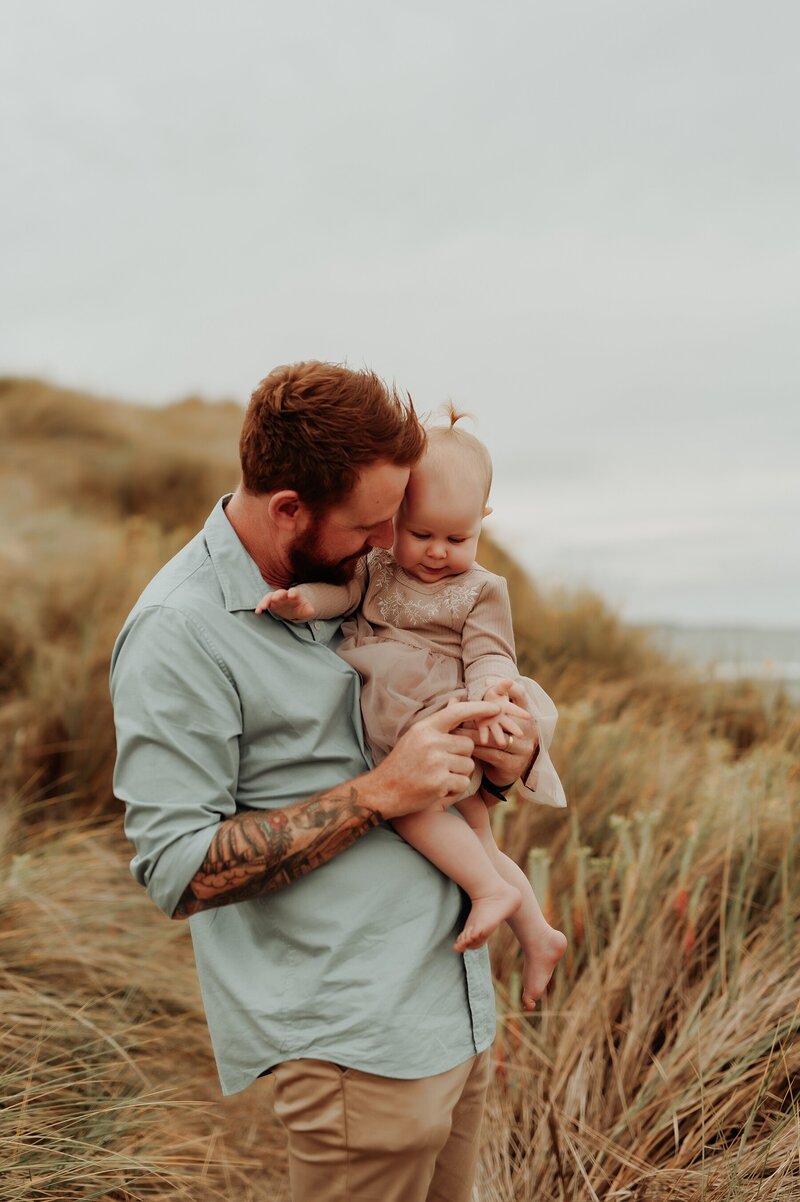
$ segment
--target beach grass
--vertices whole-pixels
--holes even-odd
[[[534,1016],[520,1013],[518,952],[505,930],[493,942],[500,1021],[477,1193],[480,1202],[618,1199],[726,1202],[800,1199],[800,993],[799,896],[800,712],[780,690],[698,679],[670,664],[591,594],[542,594],[505,552],[485,542],[480,560],[509,577],[521,667],[552,693],[561,715],[553,753],[571,805],[565,813],[509,802],[492,811],[497,840],[526,869],[548,914],[569,936],[570,950]],[[219,494],[235,485],[239,409],[193,401],[156,411],[98,401],[33,381],[0,381],[0,488],[8,517],[0,536],[0,787],[0,1191],[11,1202],[69,1202],[88,1199],[235,1199],[278,1202],[288,1198],[282,1136],[272,1117],[268,1079],[234,1098],[220,1099],[185,925],[164,920],[128,875],[120,809],[110,791],[114,744],[107,684],[108,653],[125,614],[150,576],[195,531]]]

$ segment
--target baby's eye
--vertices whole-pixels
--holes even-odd
[[[466,539],[461,537],[450,536],[449,539],[450,543],[458,544],[462,543],[466,541]]]
[[[424,540],[430,537],[426,534],[421,532],[410,531],[411,535],[415,538],[420,540]]]

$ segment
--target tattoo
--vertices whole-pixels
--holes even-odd
[[[360,803],[357,789],[351,785],[318,795],[283,809],[245,811],[221,822],[213,837],[204,861],[187,887],[174,913],[174,918],[184,918],[201,911],[258,897],[278,890],[330,860],[353,844],[381,821],[381,814]]]

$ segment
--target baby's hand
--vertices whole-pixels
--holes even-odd
[[[527,713],[511,701],[509,694],[514,685],[513,681],[509,679],[495,681],[484,693],[483,700],[500,702],[502,708],[500,714],[490,719],[486,719],[476,723],[479,743],[484,746],[490,743],[501,750],[508,746],[509,736],[524,737],[524,731],[514,719],[514,716],[528,718]]]
[[[312,620],[316,615],[314,608],[309,600],[304,597],[298,588],[278,589],[266,594],[258,604],[255,610],[257,615],[268,611],[272,612],[282,619],[299,622]]]

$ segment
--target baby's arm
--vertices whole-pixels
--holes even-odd
[[[562,785],[549,755],[549,747],[552,740],[557,718],[557,710],[552,700],[536,682],[520,676],[515,660],[511,611],[506,582],[503,578],[491,575],[465,624],[462,639],[465,680],[470,698],[487,696],[491,700],[495,690],[508,687],[511,682],[524,689],[525,707],[533,718],[536,732],[537,747],[532,766],[522,780],[521,794],[528,799],[557,808],[563,808],[567,804]],[[498,683],[497,676],[505,677],[504,683]],[[496,745],[505,746],[499,739]]]
[[[487,688],[501,680],[518,678],[511,611],[506,582],[502,577],[487,573],[486,579],[462,629],[462,657],[465,683],[471,697],[481,697]]]
[[[255,610],[257,614],[269,611],[283,619],[297,622],[331,618],[349,614],[361,603],[366,583],[366,568],[363,561],[359,561],[354,579],[344,586],[322,583],[300,584],[287,589],[276,589],[262,597]]]
[[[506,582],[502,577],[489,574],[472,610],[466,619],[462,632],[462,657],[465,683],[470,698],[502,701],[504,708],[497,717],[477,724],[480,742],[484,745],[491,739],[495,746],[506,747],[509,734],[518,737],[522,732],[512,718],[516,707],[509,697],[510,690],[519,676],[515,657],[513,627]]]
[[[319,616],[313,594],[314,586],[301,585],[292,587],[288,589],[276,589],[262,597],[255,609],[256,614],[271,612],[280,618],[296,622],[309,621]]]

